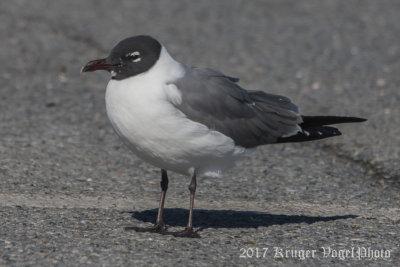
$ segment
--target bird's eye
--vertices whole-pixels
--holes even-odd
[[[125,58],[133,62],[139,62],[141,60],[140,53],[141,52],[136,51],[134,52],[132,52],[125,55]]]

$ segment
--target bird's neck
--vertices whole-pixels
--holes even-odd
[[[178,62],[174,59],[172,57],[164,47],[162,47],[159,58],[152,68],[151,68],[146,72],[139,75],[143,75],[143,78],[148,79],[161,81],[167,83],[173,82],[182,77],[183,77],[186,70],[186,67],[182,64]]]

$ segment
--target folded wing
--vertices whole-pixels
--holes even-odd
[[[247,91],[236,84],[238,80],[211,69],[193,67],[188,69],[184,77],[174,82],[178,89],[182,95],[182,100],[180,104],[176,104],[177,108],[190,119],[205,125],[209,128],[220,132],[228,136],[233,139],[236,145],[248,148],[254,147],[265,144],[276,143],[281,138],[295,135],[301,131],[300,123],[303,123],[297,107],[288,98],[281,96],[269,94],[261,91]]]

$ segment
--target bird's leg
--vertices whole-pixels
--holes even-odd
[[[163,220],[163,213],[165,200],[166,192],[168,188],[168,180],[167,171],[163,169],[161,169],[161,179],[160,183],[161,189],[162,190],[161,193],[159,207],[156,223],[156,225],[159,225],[165,229],[165,224]]]
[[[162,233],[166,233],[166,226],[163,220],[163,213],[165,200],[166,192],[168,188],[168,180],[167,171],[163,169],[161,169],[161,179],[160,183],[161,189],[161,193],[159,206],[157,218],[156,222],[154,226],[145,228],[141,227],[126,227],[125,230],[134,230],[138,232],[149,232]]]
[[[195,195],[196,187],[197,186],[196,179],[196,174],[194,170],[193,172],[190,184],[188,188],[190,192],[190,207],[189,214],[188,223],[184,231],[175,232],[169,233],[177,237],[187,237],[196,238],[201,237],[197,233],[193,231],[193,212]]]

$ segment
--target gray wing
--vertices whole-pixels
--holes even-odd
[[[174,83],[182,95],[182,102],[175,106],[190,119],[203,124],[212,129],[220,132],[232,138],[237,145],[249,148],[264,144],[273,143],[277,142],[279,137],[286,136],[297,133],[300,129],[298,125],[302,121],[297,108],[288,98],[281,96],[269,94],[261,91],[247,91],[236,84],[238,80],[211,69],[191,67],[187,69],[185,76]]]

